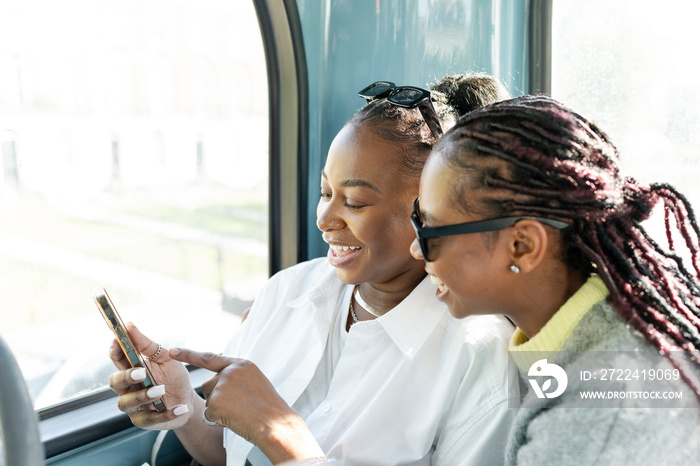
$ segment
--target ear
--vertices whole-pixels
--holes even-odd
[[[547,231],[543,224],[535,220],[529,219],[525,219],[516,223],[511,230],[509,240],[509,251],[512,264],[517,266],[522,273],[527,273],[537,268],[543,261],[547,253],[549,244]]]

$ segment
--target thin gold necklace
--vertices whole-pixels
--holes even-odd
[[[359,320],[356,315],[354,309],[353,302],[352,304],[352,299],[351,297],[350,306],[350,311],[352,319],[352,325],[359,322]]]

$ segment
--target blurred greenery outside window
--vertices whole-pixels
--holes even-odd
[[[258,24],[252,1],[192,0],[65,1],[30,0],[0,3],[0,299],[0,330],[17,356],[38,410],[104,388],[109,374],[115,370],[107,356],[112,336],[91,298],[97,289],[106,288],[125,321],[132,321],[148,335],[167,346],[186,346],[205,351],[221,351],[240,323],[240,314],[247,308],[268,276],[268,135],[266,66]]]

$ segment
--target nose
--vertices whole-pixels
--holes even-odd
[[[411,244],[409,249],[412,256],[416,259],[421,260],[425,260],[418,242],[418,239],[414,239]]]
[[[345,224],[341,217],[337,215],[334,199],[329,200],[331,201],[320,201],[317,210],[317,219],[316,223],[319,230],[324,231],[338,230],[344,228]]]

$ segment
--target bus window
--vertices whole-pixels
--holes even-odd
[[[673,0],[660,4],[630,0],[594,0],[583,2],[572,0],[558,0],[553,3],[552,36],[552,96],[592,119],[607,131],[620,150],[624,170],[642,181],[664,181],[673,185],[690,198],[692,204],[700,205],[700,188],[695,180],[699,167],[698,148],[700,144],[700,87],[695,80],[700,72],[700,67],[692,52],[692,45],[700,42],[700,30],[694,22],[700,9],[697,3],[685,0]]]
[[[164,346],[183,346],[219,352],[240,323],[240,317],[268,276],[268,107],[266,66],[258,22],[252,2],[208,0],[30,1],[1,3],[0,10],[0,329],[19,361],[37,410],[106,389],[107,376],[115,370],[107,355],[112,336],[91,298],[99,287],[107,289],[125,321],[131,321]]]

